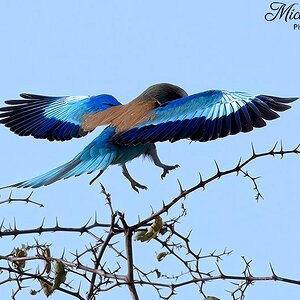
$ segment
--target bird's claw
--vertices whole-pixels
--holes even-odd
[[[145,186],[135,181],[132,181],[131,183],[131,187],[138,193],[139,193],[139,189],[147,190],[148,188]]]
[[[173,166],[167,166],[167,165],[163,167],[163,171],[164,170],[162,174],[161,175],[161,179],[164,179],[169,172],[170,171],[179,167],[179,165],[177,164]]]

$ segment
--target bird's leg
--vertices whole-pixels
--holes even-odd
[[[122,169],[122,172],[124,176],[128,179],[131,184],[132,188],[137,192],[139,193],[139,192],[138,188],[147,190],[147,187],[143,185],[142,185],[133,179],[129,173],[127,168],[125,164],[123,164],[121,165]]]
[[[152,159],[155,165],[163,169],[164,170],[162,174],[161,175],[162,180],[169,172],[171,170],[178,168],[179,166],[178,164],[170,166],[171,165],[166,165],[161,162],[158,156],[155,144],[151,144],[147,153]]]
[[[101,171],[89,182],[90,185],[98,178],[102,175],[104,171],[103,170],[99,170]]]

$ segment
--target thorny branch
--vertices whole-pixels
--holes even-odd
[[[111,222],[110,226],[109,231],[106,238],[103,242],[98,255],[95,261],[94,266],[94,270],[98,270],[102,258],[106,249],[114,235],[115,221],[117,215],[114,211],[112,205],[110,194],[106,192],[105,188],[101,185],[102,189],[102,192],[105,196],[108,204],[110,208],[111,216]],[[96,294],[97,294],[97,287],[95,287],[95,282],[97,274],[93,273],[91,278],[90,287],[88,295],[88,299],[94,299]]]
[[[37,240],[35,244],[23,245],[7,254],[0,253],[0,285],[15,284],[11,297],[16,300],[27,287],[24,283],[31,287],[30,294],[43,293],[49,297],[55,290],[74,298],[95,300],[99,294],[107,292],[118,287],[127,286],[132,299],[140,299],[135,286],[151,287],[161,299],[169,299],[175,296],[177,289],[190,285],[196,285],[203,298],[208,299],[204,289],[204,283],[220,280],[226,280],[232,282],[233,288],[230,293],[233,300],[244,300],[246,296],[246,290],[257,281],[279,281],[296,285],[300,285],[300,281],[280,276],[276,274],[272,266],[270,266],[270,274],[266,276],[253,276],[250,271],[251,262],[242,257],[244,265],[243,275],[230,275],[221,270],[219,262],[232,253],[226,250],[220,252],[214,251],[205,254],[199,249],[195,250],[192,244],[191,233],[184,235],[178,230],[178,224],[184,221],[187,211],[182,201],[195,191],[205,187],[216,180],[231,174],[241,174],[252,182],[256,195],[256,199],[262,198],[258,183],[258,177],[253,177],[245,168],[254,160],[268,156],[283,156],[289,154],[300,154],[299,145],[291,150],[284,150],[282,144],[277,150],[277,144],[268,152],[256,153],[252,145],[252,155],[244,161],[240,159],[235,167],[222,171],[216,162],[216,173],[204,180],[201,175],[198,183],[188,189],[183,189],[179,181],[179,194],[168,202],[164,202],[159,210],[131,225],[127,223],[125,214],[114,210],[111,196],[101,184],[101,190],[109,210],[110,218],[110,223],[99,223],[96,216],[93,221],[89,220],[82,227],[64,227],[60,226],[57,219],[54,226],[46,227],[43,222],[37,227],[29,229],[18,229],[16,222],[6,225],[4,219],[0,225],[0,238],[11,237],[15,239],[20,236],[37,234],[39,235],[54,232],[88,234],[93,241],[80,254],[76,249],[75,254],[63,254],[60,259],[50,254],[50,250],[54,245],[39,244]],[[146,271],[134,261],[133,240],[144,242],[155,243],[162,247],[162,252],[156,254],[158,262],[166,256],[171,256],[178,266],[182,266],[182,271],[177,274],[167,274],[160,272],[156,265]],[[13,198],[11,193],[6,200],[1,201],[0,205],[6,203],[22,202],[43,207],[43,205],[31,199],[32,194],[23,199]],[[166,217],[165,213],[170,213],[170,209],[174,207],[177,203],[181,203],[181,213],[174,217]],[[203,268],[203,261],[211,265],[210,269]],[[104,259],[113,257],[112,261],[104,261]],[[166,219],[162,221],[163,215]]]
[[[12,192],[11,192],[8,198],[2,201],[0,201],[0,205],[5,204],[9,204],[13,202],[22,202],[26,204],[30,203],[36,205],[40,207],[44,207],[44,205],[35,201],[31,200],[31,195],[32,197],[33,192],[30,193],[28,197],[24,198],[13,198],[12,196]]]

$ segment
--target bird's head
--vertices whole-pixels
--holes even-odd
[[[181,88],[175,85],[167,83],[160,83],[151,86],[144,91],[140,96],[141,97],[145,100],[151,100],[156,99],[160,106],[164,105],[165,104],[170,101],[188,96],[188,94]]]

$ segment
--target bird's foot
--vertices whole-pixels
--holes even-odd
[[[127,168],[125,164],[122,164],[122,172],[124,176],[128,179],[131,184],[131,187],[138,193],[139,193],[139,189],[142,189],[147,190],[147,187],[139,183],[133,179],[129,173]]]
[[[145,186],[132,179],[131,181],[130,179],[131,187],[138,193],[139,193],[139,189],[147,190],[148,188]]]
[[[179,165],[177,164],[173,166],[164,165],[163,167],[162,167],[164,171],[163,172],[161,175],[161,179],[164,179],[165,177],[169,172],[170,171],[179,167]]]

